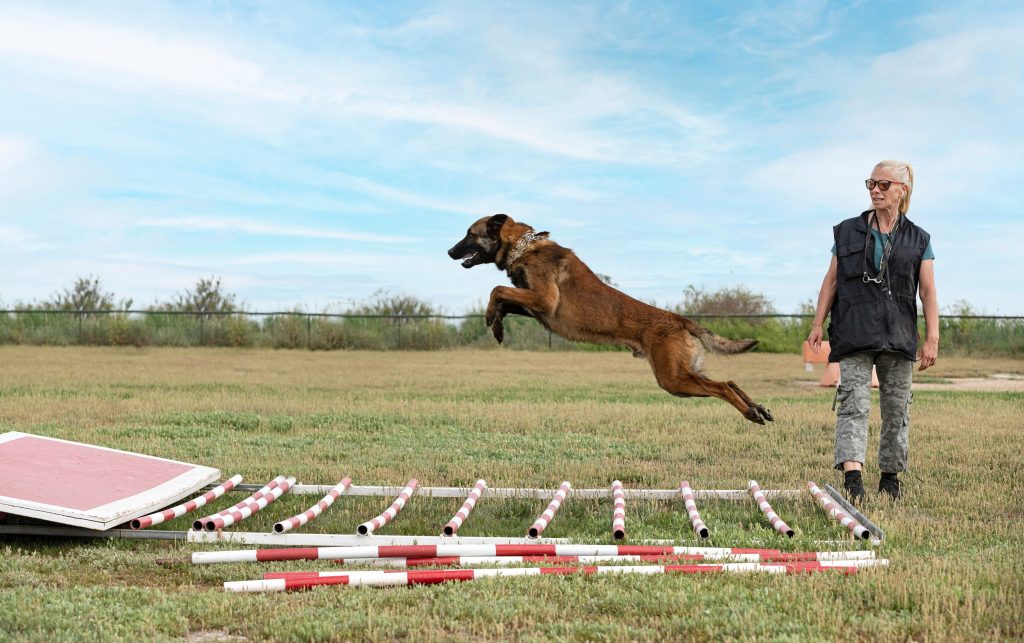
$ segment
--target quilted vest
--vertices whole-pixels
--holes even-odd
[[[883,283],[865,282],[865,247],[869,255],[869,277],[878,277],[874,264],[874,239],[866,244],[866,237],[870,236],[869,217],[874,211],[868,210],[858,216],[843,221],[833,228],[837,261],[837,291],[831,308],[828,332],[830,349],[829,362],[837,362],[842,358],[861,351],[896,351],[911,360],[916,360],[918,338],[917,321],[917,304],[918,278],[922,258],[931,236],[904,216],[900,222]]]

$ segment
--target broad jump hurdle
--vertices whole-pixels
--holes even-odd
[[[235,476],[187,503],[136,520],[132,527],[139,529],[179,517],[227,493],[255,490],[253,494],[233,506],[195,521],[192,532],[150,531],[151,536],[186,540],[190,542],[234,542],[255,545],[278,545],[298,547],[356,546],[371,543],[391,545],[454,544],[508,544],[568,542],[563,539],[539,539],[563,504],[573,498],[612,499],[612,539],[623,540],[626,534],[625,498],[683,500],[695,533],[700,538],[710,537],[710,531],[697,510],[696,499],[754,500],[775,530],[791,538],[795,532],[777,516],[766,498],[797,498],[809,492],[817,505],[847,529],[854,538],[880,542],[844,506],[831,488],[827,494],[810,481],[804,490],[761,490],[755,481],[749,481],[747,490],[694,490],[686,480],[677,489],[626,489],[617,479],[609,488],[575,489],[568,480],[557,489],[489,488],[483,479],[468,490],[463,487],[425,487],[414,478],[404,487],[352,485],[349,476],[334,486],[296,484],[294,478],[282,475],[261,486],[240,484],[242,476]],[[491,536],[458,537],[458,530],[479,502],[488,498],[551,499],[548,507],[531,526],[527,538]],[[466,497],[462,507],[443,528],[443,536],[380,536],[376,531],[396,518],[413,493],[430,498]],[[332,506],[342,496],[385,496],[397,492],[398,496],[389,509],[372,520],[360,524],[357,535],[287,533],[306,525]],[[287,492],[300,495],[320,493],[327,492],[319,502],[302,513],[275,523],[273,533],[227,531],[228,528],[264,508]],[[47,532],[44,527],[14,526],[40,533]],[[73,535],[65,529],[62,535]]]

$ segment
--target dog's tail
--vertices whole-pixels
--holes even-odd
[[[759,342],[754,339],[747,339],[735,340],[722,337],[715,334],[709,330],[692,322],[688,330],[699,339],[706,349],[713,352],[723,354],[736,354],[745,352],[756,346]]]

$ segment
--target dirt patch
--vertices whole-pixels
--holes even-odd
[[[1005,392],[1024,392],[1024,376],[1013,374],[994,374],[988,377],[966,378],[948,378],[948,383],[915,383],[912,387],[916,390],[980,391]]]
[[[999,373],[984,377],[954,378],[945,378],[940,382],[915,382],[912,388],[916,391],[974,391],[997,392],[1024,392],[1024,375]],[[797,381],[797,386],[818,386],[817,381]]]
[[[231,634],[222,630],[202,630],[200,631],[190,632],[185,639],[188,643],[199,643],[229,641],[248,641],[246,637]]]

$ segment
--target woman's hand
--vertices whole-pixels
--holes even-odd
[[[919,353],[919,370],[922,371],[934,365],[937,361],[939,338],[927,338],[923,344]]]
[[[816,353],[820,351],[821,347],[823,332],[822,324],[813,324],[810,334],[808,336],[807,341],[810,346],[812,351]]]

